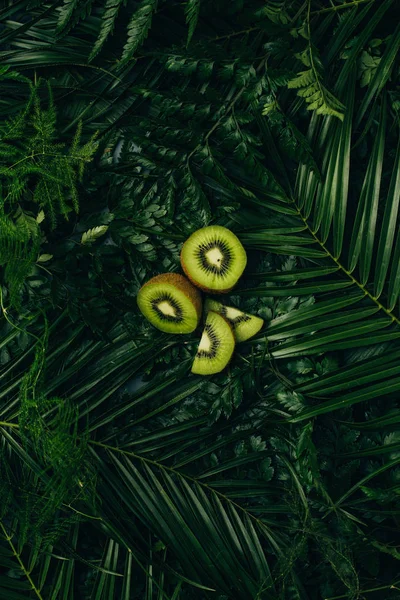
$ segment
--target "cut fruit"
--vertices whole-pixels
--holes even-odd
[[[201,314],[202,304],[200,292],[181,274],[167,273],[156,276],[143,285],[138,294],[137,301],[139,308],[144,316],[157,328],[167,333],[184,334],[193,332],[198,325]]]
[[[245,313],[233,307],[225,306],[216,300],[207,299],[205,305],[205,312],[213,311],[218,313],[228,320],[232,327],[235,335],[236,342],[243,342],[257,334],[264,324],[264,320],[259,317]]]
[[[246,253],[240,241],[231,231],[224,227],[215,225],[203,228],[192,234],[184,244],[181,251],[181,261],[182,267],[189,279],[197,286],[206,291],[211,291],[215,293],[224,293],[229,291],[233,288],[244,271],[247,261]]]
[[[233,331],[228,321],[222,316],[215,312],[210,311],[207,316],[206,322],[196,356],[192,366],[192,373],[203,375],[210,375],[215,374],[223,370],[229,362],[232,356],[235,346],[235,341]]]

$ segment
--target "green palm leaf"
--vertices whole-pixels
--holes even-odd
[[[1,193],[0,276],[0,598],[188,600],[381,598],[398,587],[397,541],[399,445],[398,429],[400,282],[398,92],[396,85],[400,32],[395,1],[335,3],[285,1],[233,1],[65,0],[54,3],[19,0],[1,9],[0,130]],[[194,229],[214,222],[235,230],[247,250],[249,266],[226,302],[265,319],[265,326],[256,337],[238,346],[228,369],[209,379],[189,373],[202,328],[190,336],[167,336],[151,328],[137,311],[136,296],[140,286],[156,272],[178,270],[180,245]],[[88,166],[71,171],[63,158],[56,166],[48,154],[75,158],[80,151]],[[37,82],[50,82],[54,101],[46,109],[47,88]]]

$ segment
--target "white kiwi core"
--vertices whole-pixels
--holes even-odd
[[[176,316],[176,312],[173,306],[171,306],[168,302],[164,301],[158,304],[158,308],[164,315],[169,316],[175,317]]]
[[[211,265],[218,266],[220,265],[224,257],[224,256],[218,247],[213,247],[207,252],[206,253],[206,258],[207,260]]]
[[[209,352],[211,348],[211,341],[206,331],[203,331],[203,332],[198,349],[198,350],[202,351]]]
[[[233,320],[237,318],[243,316],[243,312],[238,310],[233,307],[226,307],[226,310],[225,315],[227,319]]]

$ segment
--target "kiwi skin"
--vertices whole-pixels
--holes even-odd
[[[181,266],[185,274],[190,281],[197,287],[203,291],[207,293],[211,293],[217,295],[225,294],[231,292],[236,286],[240,278],[240,276],[234,284],[228,288],[222,289],[218,289],[210,288],[206,286],[195,280],[189,269],[186,264],[183,257],[184,249],[186,244],[192,237],[196,233],[202,230],[197,230],[185,241],[181,249],[180,258]],[[233,232],[226,228],[222,226],[218,226],[219,228],[227,231],[235,237],[237,237]],[[208,229],[213,226],[207,227],[207,226],[200,229]],[[247,262],[247,256],[246,259]]]
[[[163,273],[152,278],[143,285],[141,289],[145,288],[147,285],[156,283],[160,284],[165,283],[171,284],[187,296],[192,302],[195,308],[199,321],[202,313],[202,301],[201,294],[199,291],[187,278],[180,274],[174,273]]]
[[[264,325],[264,320],[257,315],[254,315],[241,311],[235,307],[227,306],[211,298],[207,298],[204,304],[205,319],[209,311],[217,312],[219,314],[229,321],[233,329],[236,343],[241,343],[247,341],[259,333]],[[258,324],[250,335],[248,329],[246,333],[240,331],[240,324],[238,330],[235,319],[229,319],[226,312],[230,309],[234,309],[242,313],[243,316],[250,319],[255,319]]]

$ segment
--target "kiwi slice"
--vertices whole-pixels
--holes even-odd
[[[139,290],[137,301],[139,308],[145,317],[157,328],[167,333],[184,334],[193,332],[198,325],[201,314],[202,304],[200,292],[181,274],[167,273],[153,277]]]
[[[226,306],[214,300],[207,299],[205,305],[205,312],[213,311],[218,313],[228,320],[232,327],[236,341],[237,342],[242,342],[250,338],[259,332],[265,321],[259,317],[245,313],[233,307]]]
[[[236,235],[224,227],[215,225],[199,229],[190,236],[184,244],[181,251],[181,261],[182,267],[189,279],[197,286],[206,291],[211,291],[215,293],[222,293],[230,291],[235,285],[242,274],[247,262],[246,252]]]
[[[192,373],[203,375],[209,375],[217,373],[223,370],[229,362],[232,356],[235,346],[235,341],[232,328],[228,321],[222,316],[216,312],[210,311],[208,313],[205,325],[195,359],[192,366]]]

